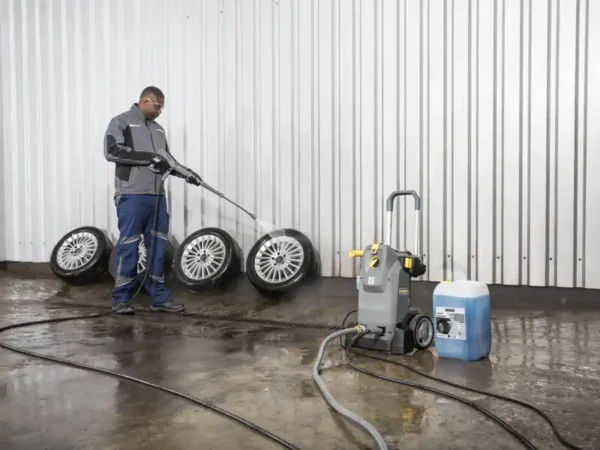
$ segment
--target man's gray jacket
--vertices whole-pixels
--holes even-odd
[[[165,157],[170,156],[164,129],[156,122],[145,117],[138,108],[136,103],[129,110],[113,118],[109,125],[105,136],[104,153],[107,160],[116,163],[115,178],[115,196],[126,194],[164,194],[164,188],[161,175],[156,173],[148,168],[156,154]]]

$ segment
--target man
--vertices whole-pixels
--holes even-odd
[[[180,177],[197,186],[203,181],[195,172],[179,164],[169,152],[164,129],[155,120],[164,109],[164,95],[158,87],[150,86],[143,90],[137,103],[129,110],[113,118],[108,127],[105,137],[104,153],[107,160],[116,163],[115,178],[115,198],[120,236],[118,241],[115,265],[115,285],[112,295],[112,310],[119,314],[134,314],[134,308],[130,303],[137,287],[137,266],[139,238],[143,234],[147,253],[147,272],[144,287],[151,297],[150,311],[184,312],[184,305],[174,303],[164,281],[164,265],[169,221],[162,175],[167,172]]]

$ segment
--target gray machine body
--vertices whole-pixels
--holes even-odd
[[[396,354],[403,354],[412,350],[412,335],[405,326],[410,307],[410,274],[404,270],[404,260],[413,256],[408,253],[398,252],[386,244],[379,244],[377,252],[373,254],[372,247],[368,247],[364,250],[361,262],[361,268],[358,280],[359,297],[358,302],[358,323],[366,325],[369,330],[376,331],[365,335],[354,344],[359,347],[390,352]],[[374,268],[371,263],[372,258],[377,258],[378,264]]]

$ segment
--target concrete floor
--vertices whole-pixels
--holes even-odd
[[[145,312],[132,317],[110,317],[95,320],[36,326],[4,333],[1,340],[40,352],[119,371],[181,390],[230,410],[266,428],[303,449],[339,449],[370,448],[372,440],[331,411],[311,380],[311,368],[320,341],[328,332],[240,323],[216,322]],[[139,385],[35,359],[0,349],[0,449],[136,448],[153,449],[267,449],[279,447],[234,422],[185,401]],[[554,418],[566,437],[586,449],[600,448],[600,294],[596,291],[493,287],[493,350],[489,359],[472,363],[438,359],[434,348],[401,359],[434,375],[533,402]],[[332,347],[323,376],[339,402],[372,422],[385,438],[390,448],[416,449],[435,448],[502,449],[523,448],[499,426],[463,405],[426,393],[372,378],[345,367],[339,350]],[[353,280],[324,279],[280,300],[264,299],[242,278],[228,290],[202,295],[174,288],[177,299],[185,302],[190,311],[336,324],[357,303]],[[6,268],[0,271],[0,324],[94,312],[96,307],[109,305],[110,280],[86,287],[70,287],[51,275]],[[456,392],[492,409],[542,449],[562,448],[544,422],[524,408],[439,385],[390,364],[354,357],[357,363],[388,376],[404,378]],[[433,283],[414,283],[415,304],[430,312]]]

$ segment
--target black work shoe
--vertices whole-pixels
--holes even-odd
[[[131,315],[135,313],[135,309],[129,304],[125,303],[121,303],[121,304],[114,305],[112,308],[112,312],[113,312],[117,314],[127,315]]]
[[[149,307],[150,311],[161,312],[174,312],[172,313],[182,312],[185,310],[185,306],[182,304],[177,304],[170,301],[161,304],[155,305],[151,303]]]

